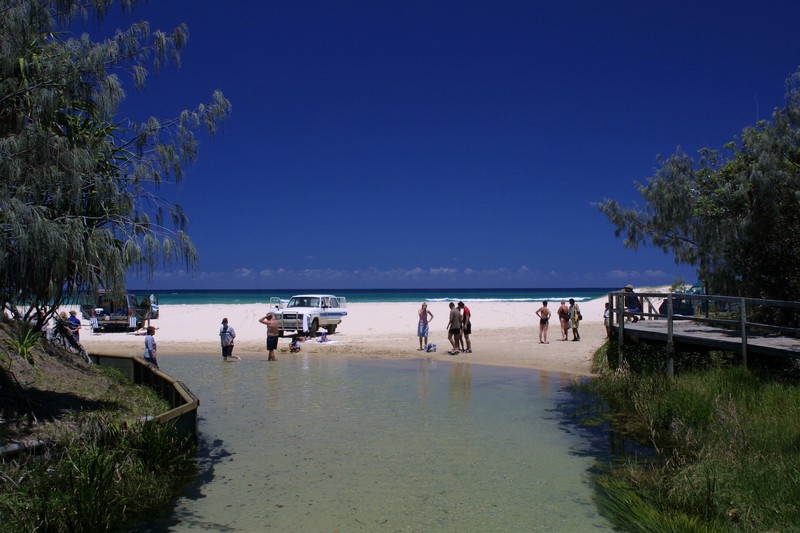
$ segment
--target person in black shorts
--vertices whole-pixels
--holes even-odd
[[[547,338],[547,334],[549,326],[549,321],[551,313],[547,306],[548,306],[548,301],[543,301],[542,306],[534,313],[539,317],[540,321],[539,328],[539,344],[548,344]]]
[[[465,353],[472,353],[470,336],[471,334],[471,313],[468,307],[461,301],[457,303],[461,314],[462,333],[461,340],[461,345]]]
[[[462,328],[461,315],[458,309],[452,301],[449,305],[450,309],[450,314],[447,326],[448,332],[448,339],[452,346],[453,350],[447,353],[451,355],[458,355]]]
[[[278,343],[278,322],[274,318],[272,312],[266,314],[266,316],[259,319],[259,322],[267,326],[267,335],[266,346],[268,353],[268,361],[276,361],[275,353]]]

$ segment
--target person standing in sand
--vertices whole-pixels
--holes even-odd
[[[461,301],[458,303],[458,307],[461,313],[462,333],[461,340],[463,351],[466,353],[472,353],[470,336],[471,334],[471,313],[468,307]]]
[[[278,343],[278,322],[274,318],[273,314],[269,312],[258,321],[267,326],[267,334],[266,347],[268,351],[268,361],[276,361],[275,353]]]
[[[461,335],[461,316],[459,310],[452,301],[449,305],[450,309],[449,320],[447,325],[448,335],[448,339],[452,346],[453,350],[447,353],[451,355],[459,355],[459,346]]]
[[[418,312],[419,318],[417,334],[419,339],[419,347],[418,351],[423,351],[428,343],[429,329],[429,323],[434,317],[432,313],[428,308],[427,303],[423,302],[421,308]]]
[[[580,336],[578,331],[580,319],[582,318],[579,307],[577,303],[575,303],[574,299],[570,298],[569,301],[569,325],[572,330],[573,334],[572,341],[580,341]]]
[[[229,357],[240,361],[240,356],[233,355],[234,341],[236,334],[234,328],[228,325],[228,318],[223,318],[219,334],[220,335],[222,352],[223,361],[227,362]]]
[[[569,311],[569,309],[564,300],[562,300],[558,309],[557,314],[559,318],[562,336],[561,340],[564,341],[568,340]]]
[[[542,344],[548,344],[547,335],[551,313],[547,306],[548,306],[548,301],[543,301],[542,306],[534,313],[540,318],[539,327],[539,342]]]
[[[157,358],[157,346],[154,337],[156,330],[154,326],[149,326],[146,331],[147,331],[144,341],[145,347],[143,357],[147,363],[159,369]]]
[[[77,317],[77,311],[71,309],[69,313],[69,318],[67,318],[66,323],[67,328],[72,335],[74,336],[76,341],[80,342],[81,321]]]

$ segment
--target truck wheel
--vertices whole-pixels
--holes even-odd
[[[279,328],[278,333],[278,337],[283,337],[284,335],[284,330],[280,330]]]
[[[330,335],[334,334],[336,330],[336,326],[334,325],[330,325],[326,327],[327,333]]]
[[[310,337],[316,337],[317,330],[319,329],[319,323],[317,318],[313,319],[310,326],[309,333]]]

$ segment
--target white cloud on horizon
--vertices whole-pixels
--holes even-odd
[[[131,282],[138,285],[137,281],[148,286],[153,283],[165,288],[243,288],[269,285],[288,288],[333,286],[338,284],[339,288],[358,287],[390,288],[395,287],[413,288],[427,286],[490,286],[545,287],[551,286],[612,287],[624,282],[637,284],[666,284],[674,282],[680,276],[663,270],[651,269],[641,271],[616,269],[603,272],[559,272],[551,270],[540,271],[531,269],[524,265],[516,268],[477,269],[469,267],[462,268],[450,267],[423,267],[380,269],[371,267],[364,269],[286,269],[282,268],[257,270],[240,266],[228,272],[212,271],[188,272],[184,269],[156,272],[150,281],[132,275]]]

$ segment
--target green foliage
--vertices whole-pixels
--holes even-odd
[[[171,499],[177,486],[193,471],[192,446],[177,438],[171,425],[152,423],[141,426],[107,428],[108,431],[86,432],[71,442],[50,449],[44,458],[24,457],[20,460],[2,465],[0,476],[0,532],[33,531],[64,532],[87,531],[119,531],[122,524],[148,509],[153,509],[165,504]]]
[[[624,349],[624,368],[635,373],[646,373],[665,374],[669,359],[669,353],[663,344],[643,344],[626,343]],[[719,352],[692,351],[683,349],[675,351],[672,355],[674,372],[678,373],[693,370],[699,370],[715,368],[739,361],[734,353]],[[602,375],[610,369],[616,369],[619,364],[619,345],[615,337],[613,337],[593,355],[592,371]]]
[[[26,319],[41,310],[46,315],[72,293],[102,285],[115,290],[122,287],[129,267],[151,272],[159,262],[182,262],[190,269],[196,262],[196,251],[186,233],[186,218],[179,205],[168,203],[156,195],[160,184],[183,179],[183,166],[196,160],[197,142],[193,131],[202,126],[211,135],[230,110],[230,104],[219,91],[213,93],[211,101],[164,121],[152,118],[140,125],[116,115],[125,93],[119,73],[128,72],[136,89],[144,86],[148,65],[155,70],[171,62],[178,62],[189,33],[184,25],[168,33],[151,30],[148,22],[140,22],[106,40],[94,42],[86,35],[72,38],[64,31],[76,16],[93,14],[100,19],[115,1],[109,0],[0,0],[0,203],[0,305],[18,315],[19,304],[30,305]],[[133,6],[136,0],[120,0],[124,9]]]
[[[35,325],[24,321],[15,323],[8,337],[4,338],[4,342],[7,348],[18,355],[23,358],[29,363],[33,363],[32,350],[42,342],[42,334],[40,329],[37,329]]]
[[[704,149],[700,151],[700,159],[695,161],[680,150],[660,163],[655,175],[637,187],[646,203],[645,210],[625,208],[613,200],[607,199],[596,205],[615,226],[617,236],[625,235],[624,246],[636,249],[640,244],[650,243],[675,256],[677,262],[696,266],[701,279],[708,283],[711,292],[769,299],[800,300],[800,196],[800,70],[786,80],[786,107],[775,111],[771,121],[762,121],[745,129],[740,138],[720,150]]]
[[[615,523],[628,530],[669,531],[796,531],[800,518],[800,414],[800,385],[772,375],[755,374],[744,368],[721,365],[716,368],[679,374],[673,379],[628,370],[606,371],[583,390],[600,396],[616,428],[653,448],[657,453],[655,460],[612,464],[598,479],[598,499],[600,506]]]
[[[669,509],[663,510],[656,507],[637,490],[624,480],[610,476],[600,476],[597,480],[599,490],[598,505],[602,513],[610,517],[616,525],[626,531],[640,531],[690,533],[713,533],[726,531],[725,527],[714,522],[708,523],[682,512],[677,513]]]

